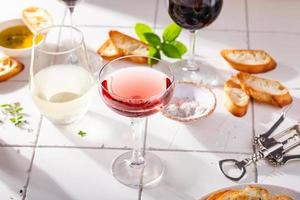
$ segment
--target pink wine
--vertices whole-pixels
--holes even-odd
[[[130,117],[142,117],[147,116],[160,111],[162,107],[170,101],[173,91],[173,87],[169,88],[171,85],[171,81],[169,77],[163,73],[157,70],[153,69],[149,67],[129,67],[122,69],[118,70],[110,74],[102,81],[101,86],[101,90],[105,103],[115,111],[122,115]]]

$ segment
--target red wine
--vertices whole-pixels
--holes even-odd
[[[171,18],[180,26],[186,29],[193,30],[201,29],[202,28],[209,25],[210,24],[216,19],[219,14],[221,10],[223,1],[221,0],[169,0],[169,7],[168,11]]]
[[[103,94],[104,102],[111,108],[115,111],[122,115],[130,117],[142,117],[147,116],[160,111],[162,107],[170,101],[173,89],[171,85],[171,81],[169,77],[163,73],[149,67],[129,67],[127,68],[121,69],[114,72],[109,75],[102,81],[100,90]]]

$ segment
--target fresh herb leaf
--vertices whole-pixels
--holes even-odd
[[[170,43],[175,46],[180,53],[182,55],[183,55],[187,52],[187,48],[182,42],[178,41],[174,41]]]
[[[9,104],[3,104],[1,105],[0,106],[0,107],[5,108],[12,106]]]
[[[24,119],[24,113],[22,113],[23,109],[21,106],[22,105],[18,102],[11,104],[4,104],[0,105],[0,108],[2,108],[2,113],[7,116],[9,117],[8,120],[16,126],[22,129],[26,129],[28,132],[32,132],[32,129],[28,127],[27,126],[28,122]],[[3,120],[2,123],[4,123]]]
[[[147,43],[152,46],[156,48],[159,48],[160,44],[161,46],[161,41],[159,37],[160,36],[155,35],[157,34],[151,33],[145,33],[143,34],[146,41],[146,43]]]
[[[176,40],[176,38],[180,35],[181,31],[182,30],[180,26],[179,26],[175,23],[173,23],[169,25],[168,24],[167,28],[164,29],[163,33],[162,37],[163,35],[163,40],[166,41],[171,42],[175,40]]]
[[[80,137],[84,137],[88,134],[85,132],[80,130],[78,133],[78,135],[82,136]]]
[[[180,52],[174,45],[170,44],[164,43],[162,47],[162,50],[164,54],[168,57],[173,58],[181,58],[181,54]]]
[[[13,123],[15,124],[17,121],[17,119],[15,118],[10,118],[9,120]]]
[[[151,66],[157,63],[159,61],[155,59],[152,59],[155,58],[159,59],[161,58],[159,50],[158,50],[155,48],[150,46],[149,49],[149,54],[148,52],[149,57],[153,57],[154,58],[148,58],[148,64]]]
[[[149,49],[148,56],[160,59],[161,57],[161,50],[167,57],[174,58],[181,58],[183,54],[187,53],[187,49],[185,45],[179,41],[176,41],[176,38],[180,35],[181,31],[181,26],[180,28],[177,24],[173,23],[167,26],[167,27],[163,32],[162,39],[156,34],[153,31],[148,25],[141,23],[137,23],[135,26],[135,31],[137,35],[141,40],[149,45]],[[154,59],[148,59],[148,65],[152,65],[158,62]]]
[[[137,23],[135,26],[135,31],[140,40],[146,43],[147,42],[144,36],[144,33],[151,33],[153,32],[152,28],[145,24],[141,23]]]

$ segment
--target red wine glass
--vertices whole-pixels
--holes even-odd
[[[183,28],[189,30],[191,34],[190,43],[190,54],[189,58],[177,62],[174,68],[174,72],[176,79],[185,80],[190,80],[198,82],[205,84],[215,84],[217,78],[215,70],[209,65],[204,61],[195,58],[196,36],[197,30],[201,29],[211,24],[218,16],[222,8],[223,0],[168,0],[168,12],[173,21]]]
[[[174,85],[173,74],[168,63],[154,58],[136,56],[132,55],[119,58],[108,63],[101,69],[99,77],[100,82],[99,91],[106,105],[114,111],[119,114],[130,118],[131,122],[130,124],[133,137],[133,148],[131,152],[124,153],[115,159],[112,165],[112,172],[114,177],[120,182],[127,186],[134,187],[147,186],[156,182],[163,176],[164,168],[159,158],[154,154],[149,152],[145,152],[146,134],[146,117],[158,112],[169,102],[172,96]],[[152,65],[142,63],[152,58]]]

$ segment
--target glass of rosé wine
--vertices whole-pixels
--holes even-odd
[[[145,152],[146,134],[146,117],[159,112],[170,100],[173,94],[174,84],[173,74],[168,63],[154,58],[131,55],[122,57],[114,60],[104,65],[100,72],[99,77],[100,82],[99,91],[102,95],[103,100],[107,106],[117,113],[123,116],[129,117],[131,122],[130,125],[133,138],[133,147],[131,152],[127,152],[117,157],[112,164],[112,172],[114,177],[123,184],[135,188],[143,186],[147,186],[158,182],[162,176],[164,171],[164,167],[159,157],[154,154],[149,152]],[[150,61],[152,64],[146,64]]]

